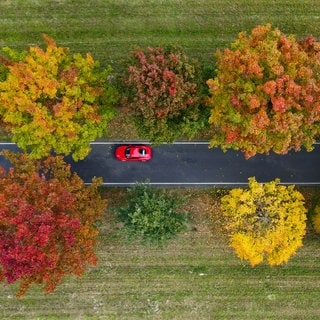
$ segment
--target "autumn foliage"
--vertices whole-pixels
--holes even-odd
[[[201,125],[199,122],[199,90],[200,90],[197,71],[196,64],[185,55],[174,50],[157,47],[149,47],[144,51],[139,49],[133,52],[133,59],[131,64],[128,68],[128,73],[124,78],[124,84],[127,89],[125,102],[127,111],[135,120],[138,130],[142,135],[147,137],[153,142],[172,142],[175,138],[185,135],[191,138]]]
[[[31,157],[37,159],[47,155],[53,150],[58,154],[68,154],[72,152],[75,160],[82,159],[87,155],[90,149],[89,142],[102,135],[114,113],[112,105],[115,101],[115,91],[109,83],[108,79],[111,69],[100,71],[97,64],[89,53],[84,58],[79,54],[70,55],[67,48],[58,47],[54,40],[44,35],[46,46],[45,51],[39,47],[30,47],[28,51],[20,53],[8,48],[3,49],[8,56],[0,58],[6,70],[0,82],[0,120],[5,129],[12,135],[12,139],[22,150],[30,152]]]
[[[20,281],[20,288],[17,295],[21,296],[26,292],[31,284],[44,284],[44,291],[49,293],[55,290],[64,276],[74,274],[80,276],[85,270],[88,265],[95,265],[97,261],[94,249],[98,232],[94,223],[100,218],[107,204],[101,197],[97,189],[100,183],[100,179],[94,179],[91,185],[87,187],[77,175],[70,172],[70,167],[65,164],[61,157],[49,157],[42,161],[31,160],[26,154],[16,154],[5,151],[4,154],[15,167],[7,172],[0,166],[0,279],[9,283]]]
[[[227,50],[217,52],[217,77],[207,81],[211,95],[208,99],[208,103],[211,108],[211,116],[209,121],[216,133],[211,141],[211,147],[220,146],[224,150],[230,148],[242,150],[247,158],[259,153],[267,153],[272,150],[279,154],[284,154],[291,150],[299,151],[302,146],[310,151],[315,140],[320,134],[320,43],[315,41],[312,37],[307,37],[301,42],[297,42],[293,36],[286,36],[277,29],[268,24],[254,28],[249,36],[244,32],[240,33],[237,40]]]
[[[279,265],[288,261],[298,248],[302,246],[302,241],[306,228],[306,210],[304,206],[304,199],[301,193],[294,189],[294,186],[287,186],[279,185],[279,179],[263,184],[258,183],[254,178],[249,178],[249,189],[232,189],[227,196],[222,197],[221,207],[226,220],[226,229],[230,235],[230,245],[235,251],[239,258],[246,260],[253,266],[264,262],[265,260],[270,266]]]

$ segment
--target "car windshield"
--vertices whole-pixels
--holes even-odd
[[[140,155],[144,156],[145,154],[146,156],[146,150],[142,148],[140,148],[139,151]]]
[[[126,158],[129,158],[130,156],[130,148],[126,148],[125,153]]]

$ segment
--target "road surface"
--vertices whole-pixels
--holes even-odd
[[[153,159],[145,163],[137,162],[122,162],[115,159],[113,150],[122,142],[92,142],[92,150],[85,160],[73,162],[69,156],[65,159],[71,164],[72,168],[86,183],[90,183],[93,176],[102,177],[104,186],[129,186],[137,182],[144,182],[148,179],[153,186],[214,186],[219,187],[224,186],[228,187],[246,185],[249,177],[255,176],[258,182],[266,182],[279,177],[282,184],[292,184],[304,186],[320,186],[320,143],[315,144],[315,149],[311,152],[302,151],[298,152],[291,152],[286,155],[277,155],[272,153],[268,156],[264,155],[258,155],[246,160],[241,152],[231,151],[224,153],[219,149],[208,149],[208,143],[200,142],[177,142],[173,144],[165,144],[153,147]],[[19,150],[15,144],[0,143],[0,150],[4,149]],[[7,168],[11,165],[1,155],[0,164]]]

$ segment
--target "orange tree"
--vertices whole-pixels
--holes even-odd
[[[46,46],[45,51],[39,47],[30,47],[28,51],[20,53],[4,47],[7,57],[2,57],[0,88],[0,120],[3,126],[12,136],[13,141],[22,149],[29,152],[31,157],[37,159],[47,155],[53,150],[59,154],[68,154],[72,152],[75,160],[84,158],[90,150],[89,142],[102,135],[109,120],[114,116],[113,106],[116,96],[115,89],[110,85],[108,79],[111,69],[100,70],[98,65],[88,53],[84,58],[79,54],[70,55],[67,48],[57,47],[54,40],[44,35]]]
[[[20,281],[20,289],[16,296],[22,296],[33,283],[38,284],[44,284],[44,290],[48,293],[53,292],[65,275],[74,274],[80,276],[85,270],[87,265],[95,265],[97,261],[94,249],[98,232],[94,223],[100,218],[107,204],[101,197],[98,191],[100,180],[95,178],[88,188],[77,175],[70,172],[70,167],[63,161],[61,156],[53,157],[51,156],[41,161],[31,160],[28,155],[11,153],[5,150],[4,154],[14,166],[7,172],[0,166],[0,280],[10,283]]]
[[[222,52],[217,51],[217,74],[215,78],[207,81],[211,95],[208,99],[208,104],[211,109],[211,115],[209,120],[215,133],[211,141],[211,147],[220,146],[224,150],[231,148],[244,151],[246,159],[258,153],[267,153],[271,150],[282,155],[292,149],[298,151],[303,145],[309,152],[315,140],[320,133],[320,43],[315,41],[312,37],[308,37],[301,42],[297,42],[293,36],[286,36],[277,29],[268,24],[254,28],[249,36],[244,32],[240,33],[237,40]]]
[[[254,178],[249,178],[249,189],[243,189],[237,188],[230,191],[228,195],[224,196],[221,201],[221,207],[226,220],[226,229],[230,235],[230,246],[233,247],[237,255],[242,259],[249,261],[252,266],[259,264],[266,260],[269,265],[278,265],[287,262],[290,257],[295,253],[298,248],[302,246],[302,240],[306,230],[306,212],[303,195],[291,186],[287,186],[279,185],[279,179],[263,184],[258,183]]]
[[[153,143],[171,142],[177,138],[184,136],[192,138],[198,130],[202,128],[205,122],[200,115],[201,113],[199,108],[201,89],[197,64],[177,49],[156,47],[148,47],[147,50],[136,50],[132,53],[133,58],[123,79],[124,91],[124,104],[128,113],[135,121],[139,133],[143,136],[149,138]]]

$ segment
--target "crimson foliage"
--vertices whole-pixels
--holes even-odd
[[[44,282],[44,290],[48,293],[52,292],[62,280],[64,275],[73,274],[80,276],[86,268],[87,264],[94,265],[97,261],[94,251],[95,239],[98,233],[94,225],[104,210],[106,203],[100,196],[97,189],[100,183],[100,179],[94,179],[92,185],[86,187],[81,179],[75,174],[71,174],[70,167],[66,165],[61,157],[49,157],[41,162],[32,160],[25,154],[16,154],[5,151],[4,155],[16,166],[7,172],[0,166],[0,281],[6,280],[9,284],[20,280],[20,289],[16,296],[22,296],[32,283],[40,284]]]

